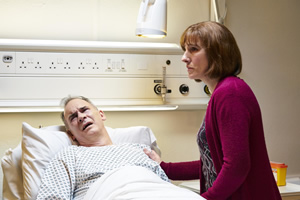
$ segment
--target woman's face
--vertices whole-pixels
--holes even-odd
[[[207,78],[207,76],[205,75],[208,68],[208,61],[205,50],[204,49],[199,47],[200,46],[192,45],[187,45],[186,43],[185,47],[185,51],[183,55],[181,60],[185,63],[186,63],[186,66],[189,78],[192,79],[199,79],[203,81],[204,83]]]

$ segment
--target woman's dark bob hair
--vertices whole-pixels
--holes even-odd
[[[220,80],[228,76],[235,76],[241,73],[242,67],[242,60],[240,51],[235,39],[233,35],[228,28],[221,24],[216,22],[208,21],[194,24],[188,27],[182,34],[180,42],[181,48],[185,51],[186,46],[193,45],[197,46],[205,50],[208,61],[208,69],[206,74],[209,78],[216,79]]]

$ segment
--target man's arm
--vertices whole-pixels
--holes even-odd
[[[73,151],[63,151],[56,156],[50,163],[46,170],[42,179],[42,183],[38,193],[37,200],[42,199],[71,199],[75,186],[75,175],[74,171],[75,167],[75,157]]]

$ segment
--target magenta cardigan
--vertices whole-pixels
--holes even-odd
[[[169,178],[173,180],[185,180],[200,179],[200,195],[209,200],[223,200],[227,199],[234,200],[276,200],[281,199],[281,197],[272,172],[265,142],[261,113],[259,105],[255,96],[249,86],[242,80],[236,77],[227,77],[219,82],[212,95],[207,108],[205,120],[206,128],[206,135],[213,162],[217,173],[217,177],[213,185],[208,191],[203,193],[201,185],[204,186],[202,177],[200,160],[188,162],[174,163],[161,162],[161,166],[165,171]]]

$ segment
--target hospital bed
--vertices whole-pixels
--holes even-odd
[[[3,173],[3,200],[24,199],[35,199],[37,195],[45,169],[55,155],[64,148],[74,144],[65,131],[64,126],[58,125],[39,128],[35,128],[24,122],[22,125],[22,140],[18,146],[13,149],[8,149],[1,161]],[[120,169],[116,169],[104,174],[101,178],[92,185],[88,191],[85,199],[113,199],[119,197],[125,199],[149,199],[149,195],[152,195],[152,199],[204,199],[190,190],[181,188],[161,179],[149,170],[144,169],[141,167],[127,167]],[[160,155],[160,150],[157,145],[155,136],[150,128],[143,126],[136,126],[125,128],[114,128],[106,127],[109,134],[114,144],[131,143],[136,143],[148,145]],[[134,180],[128,180],[129,175]]]

